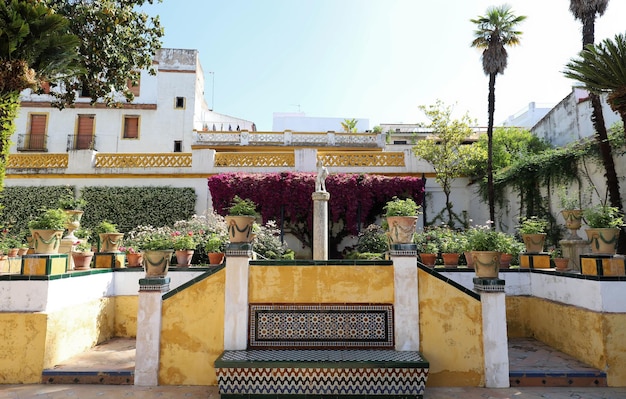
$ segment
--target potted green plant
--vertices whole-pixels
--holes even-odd
[[[440,244],[441,256],[445,267],[454,267],[458,266],[461,253],[467,244],[465,235],[453,230],[445,229],[440,240]]]
[[[623,224],[623,217],[618,208],[603,204],[598,205],[585,209],[583,213],[583,218],[588,227],[585,231],[591,246],[592,253],[601,254],[615,254],[618,237],[619,237],[620,229]]]
[[[504,239],[504,234],[493,229],[488,225],[482,225],[469,228],[466,232],[468,243],[468,247],[470,251],[471,262],[475,270],[477,277],[482,278],[497,278],[500,266],[502,242]],[[470,262],[468,259],[468,266]]]
[[[178,231],[173,232],[174,240],[174,248],[176,256],[177,262],[177,267],[188,267],[191,263],[194,252],[197,245],[196,239],[192,230],[186,233],[182,233]]]
[[[520,218],[520,223],[517,228],[522,240],[526,246],[526,252],[531,253],[542,253],[544,247],[546,235],[545,231],[549,223],[544,219],[535,216]]]
[[[94,230],[97,235],[98,233],[99,243],[99,252],[110,253],[119,252],[119,248],[122,244],[124,234],[118,232],[117,225],[113,223],[108,220],[103,220],[96,226]]]
[[[226,218],[226,221],[228,229],[229,239],[231,243],[250,243],[254,239],[253,230],[253,224],[257,215],[257,206],[251,199],[243,199],[236,195],[232,199]]]
[[[72,249],[71,253],[73,262],[73,270],[85,270],[90,268],[90,265],[94,255],[91,244],[88,240],[82,240],[76,242]]]
[[[427,241],[418,246],[418,250],[421,261],[423,264],[429,267],[433,267],[435,266],[439,251],[439,249],[436,242],[431,241]]]
[[[402,199],[394,197],[387,202],[383,209],[387,227],[390,244],[409,244],[413,242],[413,236],[415,233],[418,216],[420,213],[420,206],[412,198]]]
[[[58,208],[44,209],[38,216],[28,222],[28,226],[31,232],[33,249],[35,254],[57,254],[60,246],[62,235],[67,218],[66,212]]]
[[[225,239],[224,237],[220,237],[219,233],[211,233],[208,237],[206,241],[205,250],[207,254],[211,265],[218,265],[222,263],[224,259]]]
[[[173,233],[170,228],[164,227],[156,228],[152,226],[139,226],[129,233],[130,238],[136,242],[143,253],[143,261],[146,277],[164,277],[167,275],[174,250],[174,245],[175,239]]]
[[[570,259],[565,257],[563,257],[562,249],[557,247],[550,252],[550,256],[555,266],[556,270],[561,271],[565,271],[569,269],[569,263]]]

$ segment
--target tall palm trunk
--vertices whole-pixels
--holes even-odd
[[[495,228],[495,194],[493,174],[493,131],[495,107],[495,90],[496,72],[489,73],[488,115],[488,125],[487,129],[488,145],[487,176],[487,190],[489,210],[489,218],[493,223],[491,228]]]

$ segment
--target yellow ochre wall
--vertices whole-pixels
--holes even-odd
[[[106,297],[100,299],[64,308],[56,312],[48,313],[45,354],[43,368],[49,368],[72,356],[83,352],[99,343],[107,340],[114,336],[114,298]]]
[[[46,350],[47,315],[43,313],[0,313],[0,384],[41,383],[44,354]]]
[[[159,375],[159,385],[217,385],[214,361],[223,352],[224,332],[224,306],[225,270],[223,269],[163,300]]]
[[[484,362],[482,336],[482,313],[480,301],[449,284],[421,270],[418,270],[418,288],[420,304],[420,351],[429,362],[430,366],[427,386],[484,386]]]
[[[114,328],[116,337],[132,338],[136,337],[137,327],[138,301],[138,295],[132,296],[116,296],[114,304],[115,306],[115,313]]]
[[[330,265],[264,266],[250,266],[249,271],[249,303],[394,303],[394,275],[392,266],[336,266]]]
[[[626,340],[626,314],[620,313],[600,313],[577,307],[534,297],[524,296],[516,296],[506,298],[507,310],[507,323],[509,331],[509,337],[522,336],[532,337],[558,350],[568,354],[586,363],[607,373],[607,382],[609,386],[626,386],[626,348],[624,344]]]

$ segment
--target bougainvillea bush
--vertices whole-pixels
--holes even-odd
[[[225,215],[234,195],[250,199],[258,205],[258,210],[264,222],[275,219],[278,225],[289,231],[305,245],[311,247],[313,226],[313,207],[312,194],[315,190],[315,173],[282,172],[284,173],[227,173],[214,175],[208,178],[208,185],[212,197],[214,210],[220,214]],[[400,198],[411,198],[421,205],[423,201],[424,191],[424,180],[416,177],[390,177],[377,175],[336,173],[330,174],[326,181],[326,189],[330,193],[329,208],[332,235],[329,249],[331,257],[338,257],[337,246],[342,239],[350,235],[357,235],[361,227],[375,222],[387,201],[396,196]]]

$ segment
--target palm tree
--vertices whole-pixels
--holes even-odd
[[[349,133],[356,132],[356,126],[359,120],[355,119],[345,119],[341,124],[341,125],[345,132]]]
[[[603,91],[590,91],[590,100],[592,107],[592,114],[591,118],[596,132],[595,136],[598,143],[605,172],[605,177],[609,194],[609,200],[612,206],[622,209],[619,181],[616,172],[611,146],[608,140],[608,136],[599,95]],[[580,20],[583,24],[582,31],[582,46],[583,50],[589,45],[593,45],[595,41],[595,20],[597,15],[602,17],[608,5],[608,0],[570,0],[570,10],[576,19]]]
[[[495,83],[497,74],[502,74],[506,68],[508,56],[505,46],[512,46],[520,44],[521,31],[516,30],[518,25],[527,17],[523,16],[514,16],[509,5],[503,5],[498,7],[489,7],[486,14],[470,21],[477,25],[471,46],[479,49],[483,49],[482,56],[483,71],[489,78],[488,111],[488,127],[487,131],[488,141],[487,186],[490,220],[495,222],[495,195],[493,177],[493,134],[495,103]]]
[[[37,0],[9,0],[0,2],[0,190],[4,179],[4,173],[9,147],[9,139],[15,128],[14,122],[19,108],[19,93],[25,89],[38,89],[42,83],[58,77],[70,75],[79,70],[77,60],[77,49],[80,41],[76,36],[68,33],[68,20],[57,14]]]

